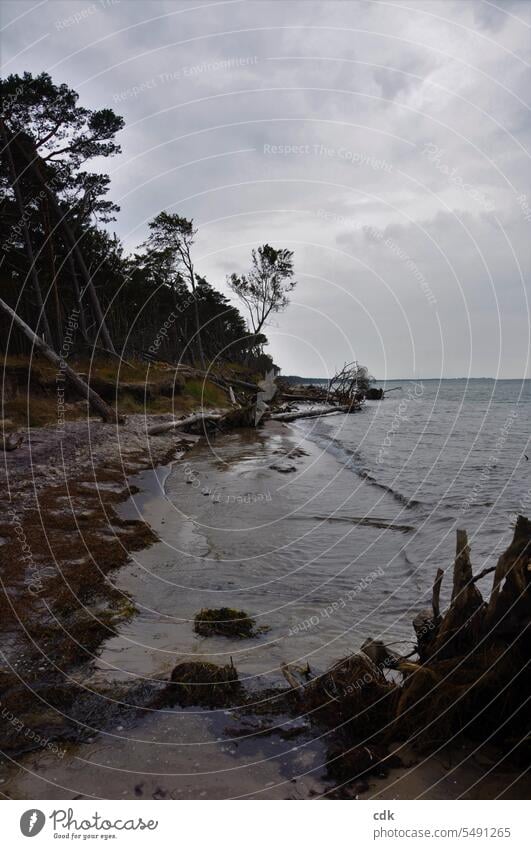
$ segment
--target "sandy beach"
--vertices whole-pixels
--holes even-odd
[[[413,576],[406,545],[413,528],[412,512],[341,465],[296,426],[271,423],[258,431],[240,430],[199,443],[170,462],[161,462],[175,447],[175,437],[157,437],[152,468],[139,449],[128,457],[129,475],[121,481],[132,492],[113,506],[121,522],[146,524],[153,534],[152,544],[133,550],[111,577],[113,592],[134,607],[132,614],[115,618],[112,633],[101,638],[88,661],[69,667],[67,677],[100,707],[84,718],[83,740],[61,742],[57,753],[42,745],[27,753],[5,757],[1,769],[2,793],[8,798],[97,798],[122,798],[426,798],[522,797],[530,788],[515,766],[499,765],[500,753],[459,746],[424,758],[398,746],[396,767],[343,786],[329,777],[326,734],[317,734],[309,716],[274,711],[275,693],[286,688],[280,665],[286,663],[318,677],[335,661],[359,649],[366,637],[380,637],[404,650],[412,644],[411,619],[424,604],[431,577]],[[164,686],[176,664],[185,660],[235,665],[252,705],[213,709],[146,706],[127,711],[139,687]],[[225,606],[242,609],[255,619],[260,633],[253,639],[197,636],[193,626],[194,616],[203,608]],[[108,468],[112,451],[107,440],[105,456]],[[412,597],[412,580],[418,582],[418,596]]]

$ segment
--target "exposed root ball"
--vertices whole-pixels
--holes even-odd
[[[404,664],[404,672],[410,672],[404,683],[397,708],[397,729],[423,748],[429,748],[446,743],[460,732],[477,739],[502,739],[514,733],[521,734],[526,722],[525,705],[530,696],[530,687],[523,657],[499,643],[474,652],[467,657],[433,662],[429,665]]]
[[[344,731],[351,740],[361,740],[385,733],[394,716],[398,688],[386,679],[381,669],[365,656],[356,654],[338,662],[324,675],[309,684],[305,689],[304,704],[307,710],[312,711],[314,721],[331,728],[344,727]]]

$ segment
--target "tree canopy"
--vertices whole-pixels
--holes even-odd
[[[132,356],[152,355],[173,362],[180,359],[205,365],[205,358],[259,363],[262,369],[271,367],[271,359],[261,353],[267,340],[262,331],[270,313],[283,308],[294,285],[292,253],[265,245],[253,251],[251,271],[241,279],[240,290],[254,307],[249,331],[237,307],[195,270],[194,243],[197,231],[192,220],[164,209],[151,220],[147,239],[130,256],[108,227],[120,209],[109,197],[110,176],[90,168],[90,163],[120,154],[120,146],[116,139],[125,122],[109,108],[89,109],[80,104],[78,94],[66,84],[56,84],[46,72],[34,76],[27,72],[0,80],[2,148],[1,163],[0,238],[4,252],[0,273],[5,300],[56,350],[60,350],[71,314],[79,315],[79,331],[74,344],[80,349],[96,345]],[[10,352],[27,350],[28,342],[23,337],[10,336]],[[8,320],[0,315],[0,330],[8,330]]]
[[[257,249],[252,249],[251,262],[251,268],[247,274],[239,275],[233,273],[228,279],[228,283],[231,289],[246,307],[249,316],[251,328],[255,334],[259,334],[272,313],[277,313],[284,309],[289,303],[289,295],[295,286],[293,262],[293,252],[286,249],[275,249],[267,243]]]

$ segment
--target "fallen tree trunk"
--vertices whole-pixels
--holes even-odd
[[[232,376],[228,379],[222,375],[214,373],[214,380],[224,384],[227,386],[232,385],[251,392],[257,393],[259,390],[259,385],[245,381]]]
[[[281,393],[280,396],[281,399],[287,401],[299,401],[303,402],[316,403],[325,401],[329,400],[329,396],[327,391],[323,390],[322,394],[309,395],[289,393]]]
[[[205,423],[209,421],[213,422],[217,422],[224,418],[224,414],[212,413],[197,413],[190,416],[153,426],[149,428],[147,432],[149,436],[157,435],[168,432],[172,430],[181,430],[185,431],[190,426],[203,422]]]
[[[82,396],[87,398],[89,404],[106,422],[115,422],[120,421],[112,408],[72,369],[65,362],[52,348],[27,325],[7,303],[0,298],[0,308],[6,312],[17,326],[32,343],[36,349],[40,351],[44,357],[61,371],[76,388]]]
[[[225,425],[229,429],[237,427],[254,427],[254,404],[247,407],[241,408],[223,413],[197,413],[190,416],[151,426],[147,432],[149,436],[159,435],[174,430],[185,430],[189,427],[202,423],[212,422],[223,429]],[[292,411],[288,413],[265,413],[263,418],[267,420],[284,421],[291,421],[300,418],[316,417],[338,413],[351,412],[355,407],[347,405],[327,407],[320,410],[300,411]]]
[[[285,413],[278,413],[266,414],[266,418],[271,420],[289,422],[301,418],[306,418],[319,417],[339,413],[343,413],[352,412],[356,407],[351,404],[345,404],[347,405],[333,406],[324,408],[320,410],[311,410],[293,411]]]

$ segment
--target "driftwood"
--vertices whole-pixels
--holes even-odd
[[[345,403],[366,395],[373,379],[369,374],[367,368],[355,361],[346,364],[330,379],[328,386],[328,392],[330,397],[340,403]]]
[[[433,619],[437,622],[440,618],[440,594],[442,582],[444,575],[444,570],[438,567],[433,587],[432,598],[432,603]]]
[[[438,568],[433,588],[431,613],[423,610],[414,620],[420,658],[424,661],[431,657],[440,659],[458,656],[472,650],[483,639],[490,641],[496,633],[511,634],[516,638],[528,628],[531,618],[530,583],[531,523],[524,516],[518,516],[512,543],[499,559],[496,567],[488,567],[477,574],[473,574],[466,531],[458,530],[456,536],[456,555],[454,564],[451,600],[448,610],[441,618],[440,611],[440,594],[444,571]],[[495,574],[490,599],[486,603],[476,583],[494,570]]]
[[[450,606],[438,629],[436,648],[438,652],[446,655],[450,652],[464,650],[476,639],[480,620],[484,615],[482,595],[474,583],[467,534],[465,530],[456,530],[456,555],[454,564],[452,593]]]
[[[356,408],[353,404],[346,404],[345,405],[325,407],[319,410],[302,410],[279,413],[272,413],[266,416],[266,418],[277,421],[287,422],[302,418],[308,418],[319,417],[339,413],[353,412]]]
[[[70,368],[62,358],[22,320],[12,308],[0,298],[0,308],[10,316],[13,321],[38,350],[42,353],[44,357],[61,371],[76,388],[82,396],[87,398],[89,404],[106,422],[114,422],[119,421],[115,412],[74,370]]]
[[[488,607],[492,622],[485,617],[486,606],[476,585],[487,569],[473,576],[466,532],[459,531],[453,574],[453,592],[448,610],[440,614],[440,596],[443,571],[438,569],[433,586],[432,609],[419,614],[414,625],[425,649],[418,648],[419,662],[395,654],[381,640],[366,640],[358,654],[348,655],[302,688],[286,663],[280,668],[292,691],[299,697],[291,708],[317,726],[327,747],[328,769],[345,784],[401,764],[392,760],[403,746],[438,752],[467,736],[477,750],[482,743],[498,744],[501,761],[512,755],[522,775],[529,762],[529,702],[531,698],[529,625],[531,621],[531,523],[523,517],[518,518],[512,543],[499,560]]]
[[[505,631],[521,627],[521,623],[527,615],[530,619],[530,596],[531,568],[530,560],[531,550],[531,522],[523,516],[518,516],[512,542],[507,551],[502,554],[496,566],[491,594],[487,607],[485,622],[487,628],[495,627]]]
[[[485,603],[476,583],[491,571],[490,567],[473,576],[466,531],[458,531],[451,600],[446,612],[438,618],[441,569],[437,574],[434,586],[433,616],[425,621],[425,629],[417,632],[420,663],[402,661],[398,666],[405,679],[400,689],[395,726],[398,733],[424,748],[443,745],[461,732],[481,740],[498,741],[505,749],[510,744],[512,750],[524,745],[527,730],[531,689],[528,671],[530,661],[529,628],[531,621],[531,522],[523,516],[518,516],[511,544],[498,560],[490,599]],[[423,614],[414,625],[417,630]],[[526,757],[522,747],[520,756]]]
[[[390,668],[396,668],[399,662],[402,658],[396,653],[390,649],[380,640],[375,640],[369,638],[361,645],[361,650],[375,665],[381,669]]]
[[[304,689],[304,684],[298,680],[291,671],[288,664],[281,662],[280,669],[285,679],[291,688],[299,698],[301,697]]]
[[[186,417],[155,425],[149,428],[147,432],[149,436],[157,435],[168,432],[172,430],[180,430],[184,431],[188,428],[199,423],[216,422],[224,418],[223,414],[219,413],[197,413]]]
[[[240,408],[223,413],[197,413],[190,416],[151,426],[146,433],[151,436],[162,434],[174,430],[180,430],[185,431],[190,427],[203,423],[205,427],[209,422],[223,429],[229,429],[239,427],[255,427],[255,404],[250,404],[245,407]],[[338,413],[352,412],[352,405],[331,406],[320,410],[303,410],[280,413],[265,412],[263,419],[287,422],[295,420],[299,418],[318,417]]]

